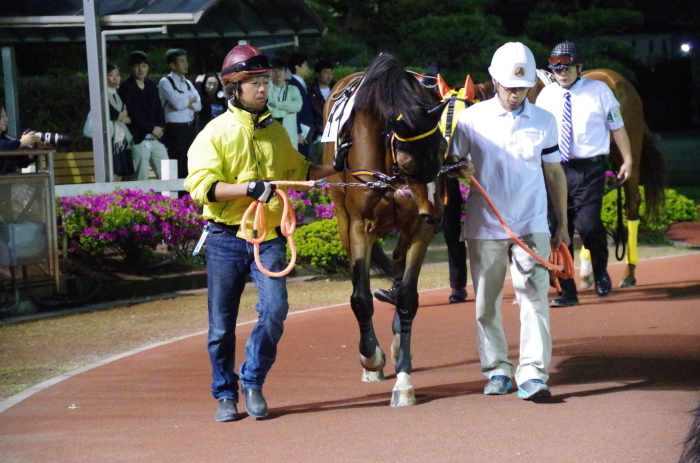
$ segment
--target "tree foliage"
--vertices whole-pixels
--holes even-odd
[[[613,37],[636,29],[643,24],[642,14],[632,10],[632,0],[446,0],[439,2],[428,0],[308,0],[308,4],[323,18],[330,32],[322,39],[307,39],[304,44],[311,52],[312,57],[323,57],[339,64],[366,66],[380,52],[389,52],[396,55],[408,66],[430,71],[438,70],[452,86],[462,83],[466,74],[470,74],[478,82],[489,78],[486,70],[495,49],[507,41],[517,40],[527,44],[533,51],[540,67],[544,68],[549,51],[555,44],[565,40],[578,41],[586,53],[586,67],[609,67],[634,80],[631,48]]]

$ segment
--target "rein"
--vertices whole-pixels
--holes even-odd
[[[282,220],[280,226],[281,231],[283,236],[287,238],[290,246],[291,256],[290,262],[286,269],[278,272],[273,272],[265,269],[260,260],[260,256],[259,245],[264,241],[267,234],[264,215],[264,203],[260,201],[254,200],[246,210],[241,220],[242,226],[241,230],[244,239],[249,243],[254,244],[254,254],[255,262],[261,272],[267,276],[272,277],[279,277],[287,275],[295,266],[297,253],[293,238],[293,234],[296,228],[296,217],[284,190],[276,190],[276,195],[279,196],[283,204]],[[310,187],[315,185],[315,181],[271,181],[270,183],[275,185],[292,186],[306,186]],[[255,210],[253,226],[253,237],[248,236],[247,225],[249,215]],[[262,227],[262,234],[258,236],[259,227]]]

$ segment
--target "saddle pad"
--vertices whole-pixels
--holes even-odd
[[[351,115],[357,90],[363,84],[361,79],[357,84],[353,79],[343,91],[342,89],[342,94],[337,98],[329,115],[323,134],[321,142],[337,142],[338,134]]]
[[[541,69],[537,69],[537,74],[539,78],[544,84],[546,86],[551,84],[555,82],[555,80],[554,76],[551,72]]]

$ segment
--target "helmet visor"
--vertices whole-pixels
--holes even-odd
[[[575,64],[574,62],[575,58],[570,55],[558,55],[549,57],[549,62],[551,66],[571,66]]]
[[[255,73],[265,72],[271,70],[271,65],[269,59],[264,55],[258,55],[250,58],[245,61],[237,63],[222,70],[222,75],[227,75],[238,72]]]

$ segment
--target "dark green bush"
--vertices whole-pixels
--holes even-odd
[[[92,140],[83,136],[83,127],[90,109],[88,85],[87,76],[62,76],[58,85],[56,76],[30,76],[19,79],[18,86],[20,109],[20,121],[22,130],[31,129],[42,132],[66,133],[71,135],[72,139],[71,145],[66,147],[58,146],[57,151],[92,151]]]
[[[349,267],[347,255],[343,247],[339,235],[337,218],[318,220],[312,223],[298,228],[293,235],[297,251],[297,264],[305,266],[311,266],[328,273],[334,273],[347,272]]]
[[[693,221],[698,219],[698,213],[697,206],[694,201],[682,195],[678,194],[675,190],[669,189],[665,189],[665,204],[659,213],[658,217],[654,218],[647,217],[645,213],[645,205],[643,187],[639,187],[642,198],[640,209],[640,234],[645,232],[654,231],[663,231],[672,223],[684,221]],[[617,192],[612,192],[604,197],[601,216],[605,226],[609,231],[617,227]],[[624,190],[619,190],[623,196],[623,204],[624,202]],[[626,219],[623,219],[625,224],[626,227]]]

